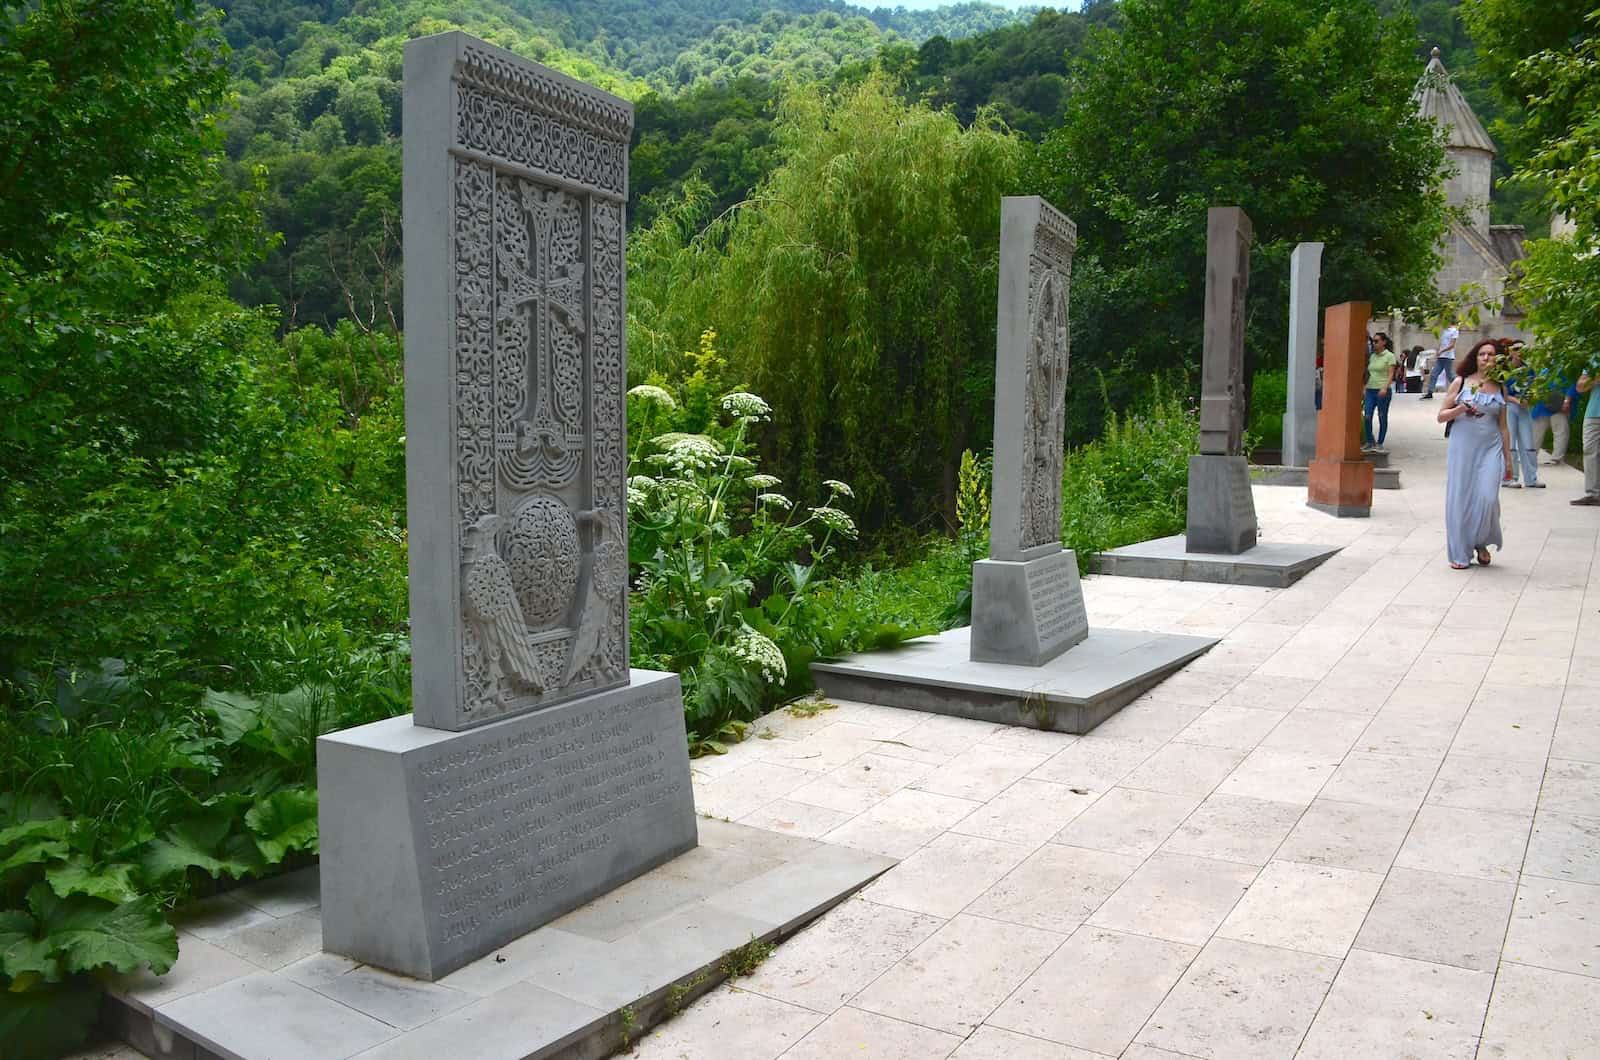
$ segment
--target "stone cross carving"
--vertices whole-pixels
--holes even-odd
[[[1307,467],[1315,452],[1317,420],[1315,403],[1320,267],[1324,244],[1317,242],[1299,243],[1291,255],[1291,296],[1288,345],[1288,381],[1286,411],[1283,420],[1283,463],[1288,466]]]
[[[1241,455],[1245,404],[1243,380],[1244,358],[1245,296],[1248,288],[1252,225],[1247,215],[1238,207],[1213,207],[1208,210],[1206,296],[1204,313],[1200,453],[1211,455]]]
[[[1004,560],[1024,560],[1060,551],[1061,487],[1064,450],[1066,382],[1070,357],[1068,309],[1072,259],[1076,244],[1075,224],[1040,197],[1009,197],[1002,200],[1001,290],[998,324],[991,557]]]
[[[625,493],[623,219],[632,110],[624,101],[458,34],[452,47],[426,51],[450,89],[412,101],[426,120],[408,124],[405,162],[408,490],[415,722],[457,731],[628,683]]]

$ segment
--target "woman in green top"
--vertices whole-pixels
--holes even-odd
[[[1363,406],[1363,451],[1381,451],[1387,432],[1389,407],[1392,399],[1392,386],[1399,362],[1386,333],[1378,332],[1373,336],[1373,351],[1367,362],[1368,373]],[[1379,424],[1376,438],[1373,433],[1373,412],[1377,410]]]

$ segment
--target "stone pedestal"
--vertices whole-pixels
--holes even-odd
[[[420,727],[403,715],[318,739],[322,920],[324,949],[430,981],[695,847],[697,831],[689,774],[680,686],[677,675],[635,670],[629,685],[459,732]]]
[[[1288,466],[1306,467],[1315,454],[1317,415],[1315,404],[1318,307],[1320,284],[1320,263],[1324,245],[1320,243],[1300,243],[1291,256],[1291,297],[1288,344],[1288,382],[1286,412],[1283,418],[1283,438],[1282,463]]]
[[[1190,457],[1186,539],[1188,552],[1238,554],[1256,546],[1259,536],[1259,528],[1254,507],[1247,459],[1241,455],[1194,454]]]
[[[1308,476],[1308,506],[1339,517],[1365,517],[1370,515],[1374,484],[1374,466],[1360,451],[1361,415],[1366,327],[1370,312],[1370,304],[1351,302],[1328,308],[1325,319],[1323,408],[1317,428],[1317,456],[1311,463]]]
[[[1081,641],[1088,635],[1088,624],[1074,552],[1061,549],[1050,556],[1029,561],[982,560],[974,564],[971,657],[974,661],[1039,666]]]

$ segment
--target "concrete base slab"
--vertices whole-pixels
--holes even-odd
[[[102,1013],[106,1028],[148,1055],[188,1060],[314,1057],[319,1060],[465,1057],[507,1060],[607,1057],[729,976],[762,945],[787,937],[896,864],[890,858],[704,817],[697,848],[432,983],[396,975],[320,949],[313,930],[302,948],[262,956],[258,938],[290,919],[321,918],[319,906],[274,917],[251,897],[266,884],[250,885],[209,901],[235,911],[208,910],[206,939],[181,931],[179,960],[168,976],[123,976],[110,987]]]
[[[1091,563],[1093,573],[1119,576],[1287,588],[1339,551],[1339,547],[1305,543],[1265,542],[1237,555],[1223,555],[1188,551],[1183,534],[1125,546],[1098,554]]]
[[[1226,555],[1238,555],[1253,547],[1259,540],[1259,522],[1255,511],[1247,461],[1243,455],[1200,454],[1191,455],[1189,460],[1187,513],[1186,526],[1189,540],[1196,551]]]
[[[971,661],[969,627],[911,641],[892,649],[851,656],[832,662],[811,664],[813,676],[825,696],[1068,733],[1087,733],[1123,706],[1217,643],[1214,638],[1091,628],[1085,640],[1038,667]]]
[[[1250,465],[1252,485],[1307,487],[1308,483],[1309,468],[1305,466],[1265,465]],[[1402,489],[1400,468],[1374,467],[1374,488],[1389,490]]]

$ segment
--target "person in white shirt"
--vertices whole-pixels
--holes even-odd
[[[1459,329],[1453,322],[1440,333],[1440,345],[1435,352],[1433,367],[1425,376],[1425,384],[1422,399],[1432,399],[1436,377],[1441,375],[1446,385],[1452,382],[1455,348],[1459,335]]]

